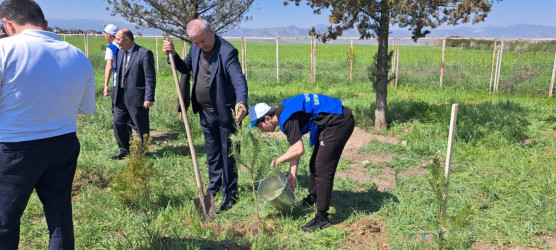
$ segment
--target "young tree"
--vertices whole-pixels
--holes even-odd
[[[433,29],[442,24],[455,25],[468,22],[477,23],[483,21],[491,9],[492,4],[502,0],[364,0],[355,0],[351,1],[339,0],[305,0],[306,4],[312,8],[314,14],[319,14],[324,10],[330,10],[329,22],[331,24],[326,32],[317,32],[314,27],[308,34],[313,35],[325,42],[342,35],[343,31],[356,27],[360,34],[362,39],[377,38],[378,42],[378,50],[374,66],[369,74],[376,93],[375,118],[375,129],[380,130],[385,129],[387,125],[387,85],[389,81],[388,76],[389,63],[388,44],[390,25],[398,25],[403,28],[408,28],[412,33],[412,37],[415,41],[419,38],[425,37]],[[297,6],[304,0],[284,0],[284,6],[292,2]]]
[[[155,28],[186,41],[190,42],[186,32],[187,23],[193,19],[202,18],[208,21],[213,27],[215,32],[224,32],[236,27],[241,22],[249,19],[250,17],[244,15],[251,5],[254,0],[142,0],[107,0],[109,5],[113,8],[107,7],[113,15],[119,15],[138,26],[150,28]]]

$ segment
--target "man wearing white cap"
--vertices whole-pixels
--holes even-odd
[[[259,103],[248,109],[251,120],[250,128],[257,127],[263,132],[274,132],[277,126],[282,130],[291,146],[285,153],[272,161],[270,167],[274,168],[279,163],[290,162],[290,173],[287,178],[290,187],[295,190],[297,168],[300,157],[305,153],[302,139],[303,134],[309,133],[310,146],[314,146],[309,165],[310,180],[309,195],[302,200],[302,204],[309,207],[316,203],[317,212],[314,218],[301,228],[304,231],[310,232],[331,226],[328,215],[335,173],[344,147],[352,133],[355,125],[352,112],[349,108],[342,106],[341,100],[323,95],[305,93],[284,100],[281,106],[275,109],[264,103]]]
[[[117,30],[118,32],[118,27],[112,24],[108,24],[102,31],[106,40],[109,43],[106,49],[105,54],[106,65],[105,70],[104,90],[103,92],[104,96],[109,96],[109,90],[108,83],[109,85],[111,74],[112,76],[112,85],[115,86],[117,80],[117,75],[116,64],[117,54],[119,47],[115,42],[115,37]]]

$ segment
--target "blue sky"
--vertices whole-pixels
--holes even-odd
[[[243,28],[264,28],[290,26],[296,26],[301,28],[313,26],[319,24],[328,24],[328,18],[326,14],[314,15],[311,9],[303,4],[299,8],[291,4],[287,6],[282,5],[283,0],[256,0],[248,13],[252,16],[252,20],[240,25]],[[505,0],[499,3],[495,3],[492,10],[486,20],[482,25],[509,26],[515,24],[532,24],[550,26],[556,26],[556,17],[553,12],[556,10],[556,0]],[[118,16],[110,16],[108,11],[105,10],[108,4],[105,0],[36,0],[42,8],[47,19],[51,18],[62,19],[78,19],[82,18],[106,20],[107,23],[111,21],[126,21]]]

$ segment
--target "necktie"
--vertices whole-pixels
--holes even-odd
[[[128,51],[124,51],[124,56],[122,65],[120,67],[120,88],[124,88],[124,76],[125,70],[127,66],[127,60]]]

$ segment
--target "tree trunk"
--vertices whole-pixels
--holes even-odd
[[[388,1],[381,1],[381,15],[378,30],[378,51],[376,61],[377,59],[377,71],[378,77],[376,78],[378,81],[375,85],[376,96],[375,115],[375,130],[383,130],[387,128],[387,96],[388,74],[388,49],[389,27],[389,6]]]

